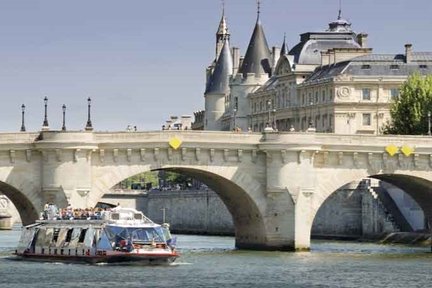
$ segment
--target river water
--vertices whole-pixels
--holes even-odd
[[[403,246],[387,246],[374,244],[345,242],[313,241],[310,252],[295,253],[279,252],[263,252],[241,251],[234,249],[234,237],[189,236],[178,235],[177,245],[181,255],[174,265],[153,267],[145,266],[98,265],[47,263],[40,263],[14,260],[11,256],[19,237],[20,231],[17,226],[13,231],[0,231],[0,287],[93,287],[241,287],[391,287],[430,287],[432,282],[432,255],[429,248],[418,248]]]

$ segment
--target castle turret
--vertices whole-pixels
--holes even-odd
[[[242,75],[247,78],[247,74],[252,73],[257,75],[264,74],[271,75],[271,55],[260,19],[260,12],[258,8],[258,13],[257,20],[251,39],[241,67],[240,68],[239,72],[244,74]]]
[[[205,130],[221,130],[221,125],[220,120],[225,111],[225,98],[230,92],[229,81],[233,71],[233,61],[229,45],[229,41],[226,39],[223,46],[217,61],[213,72],[210,76],[206,85],[205,98],[205,122],[204,124]]]
[[[254,92],[268,80],[272,73],[272,66],[275,60],[270,51],[260,19],[260,3],[258,0],[257,20],[244,58],[240,66],[239,73],[234,76],[230,86],[231,90],[230,97],[227,98],[226,109],[226,113],[224,117],[223,130],[231,130],[235,128],[239,128],[244,131],[247,131],[250,125],[249,120],[251,111],[248,96],[249,94]],[[277,55],[280,53],[278,49],[275,49]]]

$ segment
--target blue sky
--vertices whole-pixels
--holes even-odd
[[[86,122],[86,100],[89,96],[93,99],[92,120],[96,130],[105,131],[124,130],[127,125],[136,125],[141,130],[158,130],[170,115],[190,115],[204,107],[204,93],[205,69],[214,57],[215,34],[221,15],[221,0],[72,0],[0,0],[0,95],[2,102],[0,109],[0,132],[18,131],[21,123],[21,103],[27,105],[26,126],[29,131],[39,131],[43,121],[43,97],[49,97],[48,118],[51,130],[61,129],[61,104],[67,104],[66,125],[69,130],[82,130]],[[369,34],[369,46],[373,48],[375,53],[403,53],[404,43],[412,43],[415,51],[432,51],[432,16],[432,0],[343,0],[343,17],[351,21],[356,32],[365,32]],[[327,23],[337,17],[339,0],[263,0],[261,17],[270,46],[280,46],[285,32],[290,49],[298,42],[300,33],[327,29]],[[226,0],[226,14],[232,38],[231,44],[241,48],[244,55],[256,18],[256,0]]]

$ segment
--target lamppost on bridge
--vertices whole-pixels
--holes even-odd
[[[27,131],[26,130],[25,125],[25,105],[23,104],[21,105],[22,113],[22,123],[20,131],[23,132]]]
[[[310,115],[309,128],[313,128],[314,127],[313,120],[312,109],[313,103],[311,100],[310,105]]]
[[[429,110],[427,114],[428,118],[428,135],[431,136],[431,113]]]
[[[65,118],[66,109],[66,105],[64,104],[63,103],[62,110],[63,117],[62,126],[62,131],[66,131]]]
[[[236,130],[236,116],[238,109],[238,99],[236,96],[235,99],[233,111],[233,129]]]
[[[271,114],[273,110],[272,107],[272,103],[271,99],[268,99],[267,101],[267,105],[268,117],[266,126],[263,130],[267,132],[274,131],[272,125],[273,127],[271,120]]]
[[[310,103],[310,117],[309,126],[307,130],[307,132],[316,132],[316,128],[314,127],[314,123],[315,119],[313,119],[313,106],[314,104],[312,100]]]
[[[268,119],[267,123],[267,127],[270,127],[271,113],[271,107],[272,103],[270,99],[267,102],[268,117],[267,121]]]
[[[42,127],[43,132],[44,131],[49,130],[49,125],[47,117],[47,111],[48,99],[46,96],[44,99],[44,119]]]
[[[93,129],[91,119],[91,99],[89,96],[87,100],[88,104],[88,118],[87,123],[85,129],[87,131],[92,131]]]

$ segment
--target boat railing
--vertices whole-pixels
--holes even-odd
[[[68,220],[73,221],[77,220],[78,221],[86,220],[87,221],[95,220],[99,220],[130,223],[141,223],[150,224],[154,222],[144,215],[142,212],[132,208],[124,208],[119,206],[111,209],[103,209],[99,208],[95,209],[91,208],[81,209],[74,209],[69,206],[66,208],[62,208],[58,209],[56,205],[52,204],[47,204],[44,210],[41,214],[40,220],[57,221],[61,220],[68,221]]]

